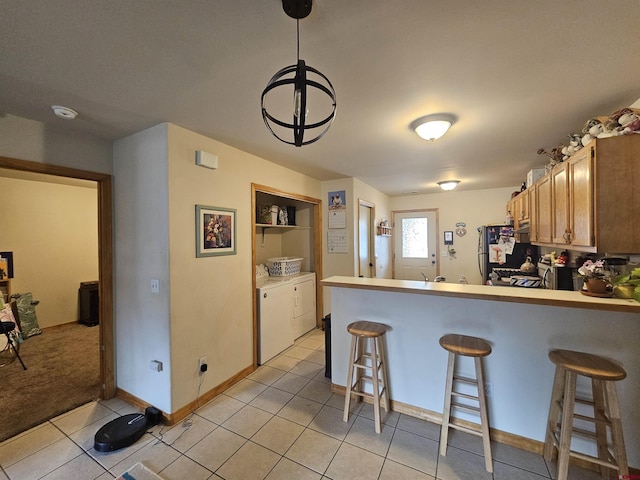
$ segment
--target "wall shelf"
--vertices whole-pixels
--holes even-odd
[[[386,226],[378,225],[377,228],[377,235],[382,236],[391,236],[392,228],[391,226]]]
[[[298,228],[298,226],[296,225],[281,225],[275,224],[277,225],[271,224],[260,224],[256,223],[255,225],[256,227],[265,228],[278,228],[289,229]]]

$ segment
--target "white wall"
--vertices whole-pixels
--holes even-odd
[[[447,281],[457,282],[462,274],[470,283],[478,284],[482,283],[478,268],[478,227],[487,224],[499,224],[505,221],[506,205],[515,187],[465,191],[452,191],[434,194],[394,197],[390,199],[390,210],[432,209],[436,207],[439,211],[439,239],[441,252],[448,251],[443,241],[443,231],[455,231],[457,223],[461,222],[465,223],[467,232],[462,238],[454,233],[454,243],[453,247],[456,251],[455,258],[451,256],[440,258],[440,275],[444,276]]]
[[[358,276],[359,272],[358,237],[359,201],[363,200],[375,205],[375,219],[376,225],[383,218],[390,219],[390,197],[356,178],[347,178],[322,182],[323,218],[323,274],[325,278],[335,275]],[[334,253],[328,252],[327,236],[329,231],[328,224],[329,220],[328,197],[329,192],[341,191],[345,190],[346,206],[346,230],[348,248],[346,253]],[[376,277],[381,278],[391,278],[391,238],[375,235]],[[331,289],[323,288],[323,310],[325,315],[330,313],[331,297]]]
[[[492,428],[543,442],[555,366],[548,358],[549,350],[557,348],[589,352],[607,357],[621,363],[627,372],[627,378],[616,383],[623,420],[624,437],[630,466],[640,467],[640,410],[636,407],[640,401],[640,352],[637,347],[640,337],[639,314],[476,299],[332,287],[332,382],[338,385],[346,385],[350,335],[346,331],[346,324],[359,319],[383,323],[391,327],[385,338],[390,397],[394,400],[438,413],[442,413],[448,353],[437,344],[442,335],[453,332],[481,337],[490,342],[494,351],[483,360],[486,381],[492,382],[492,394],[488,399],[490,424]],[[460,376],[473,376],[473,364],[469,357],[458,360],[457,369]],[[577,449],[594,455],[593,442],[576,437]],[[578,391],[583,397],[588,392],[586,379],[581,377],[578,384]],[[478,421],[464,412],[458,414],[469,421]],[[497,288],[482,286],[475,289],[490,289]]]
[[[171,395],[171,361],[169,296],[169,204],[167,152],[167,124],[162,124],[129,137],[116,141],[114,145],[114,154],[115,294],[116,386],[166,412],[172,412]],[[162,361],[165,369],[161,372],[152,372],[149,367],[150,360]],[[160,283],[160,294],[151,294],[150,279],[158,279]]]
[[[32,293],[34,298],[40,301],[36,309],[39,326],[44,328],[66,323],[76,322],[79,318],[78,305],[78,289],[81,281],[98,281],[97,192],[94,182],[83,182],[82,186],[31,180],[28,175],[17,175],[24,178],[0,176],[0,217],[2,221],[0,240],[0,251],[13,251],[14,277],[11,281],[13,293]],[[14,174],[0,171],[0,175]]]
[[[0,116],[0,156],[56,165],[108,174],[112,173],[112,142],[84,133],[74,133],[63,131],[36,121],[6,114]],[[69,122],[61,119],[60,122]]]
[[[323,233],[322,237],[323,259],[323,274],[324,278],[336,275],[357,276],[356,264],[356,253],[355,249],[356,235],[355,227],[357,220],[357,199],[354,195],[354,178],[346,178],[335,180],[322,182],[322,221]],[[329,217],[328,202],[328,193],[338,191],[345,191],[345,197],[347,202],[346,209],[346,230],[348,248],[346,253],[336,253],[328,252],[328,241],[327,243]],[[323,314],[325,315],[331,312],[331,307],[330,288],[323,287]]]
[[[375,205],[375,224],[371,226],[375,229],[382,219],[390,220],[391,215],[390,206],[390,197],[358,179],[353,180],[355,203],[360,200],[364,200]],[[375,235],[375,257],[376,269],[375,276],[379,278],[391,278],[392,272],[391,263],[392,247],[391,238]],[[358,230],[358,219],[356,213],[354,217],[356,233]],[[355,255],[356,273],[359,261],[358,255]],[[356,203],[354,212],[358,212],[358,205]],[[355,243],[355,249],[358,243]]]

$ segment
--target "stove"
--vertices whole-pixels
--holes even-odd
[[[516,268],[493,268],[492,272],[489,276],[491,285],[498,286],[511,286],[531,288],[537,288],[542,286],[542,279],[537,275],[528,274]]]

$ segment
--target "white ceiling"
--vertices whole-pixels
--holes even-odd
[[[556,147],[594,115],[608,115],[640,98],[640,61],[638,57],[640,9],[639,0],[566,0],[453,2],[449,0],[314,0],[312,15],[300,21],[300,57],[329,77],[337,92],[337,116],[327,135],[315,144],[298,148],[279,142],[267,131],[260,114],[260,94],[275,71],[296,61],[296,22],[283,12],[280,0],[0,0],[0,114],[12,114],[114,140],[162,122],[170,122],[322,180],[354,176],[390,195],[436,192],[436,181],[454,178],[462,181],[458,189],[478,189],[519,185],[529,169],[547,164],[546,158],[536,154],[538,147]],[[416,117],[439,112],[452,112],[460,119],[443,138],[431,144],[421,139],[407,127]],[[67,105],[80,113],[74,122],[54,117],[50,105]]]

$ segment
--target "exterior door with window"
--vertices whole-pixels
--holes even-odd
[[[439,253],[438,240],[438,214],[437,210],[422,210],[393,212],[394,240],[394,278],[408,280],[424,280],[425,275],[432,282],[439,273],[438,257]]]

